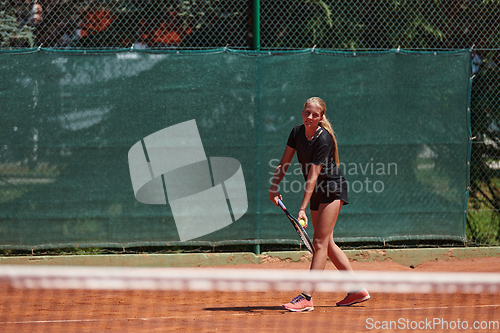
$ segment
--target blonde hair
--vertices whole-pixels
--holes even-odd
[[[337,166],[339,166],[339,160],[338,147],[336,138],[335,133],[332,128],[331,124],[327,118],[325,113],[327,108],[325,103],[321,98],[317,97],[310,97],[304,104],[304,109],[309,103],[313,103],[320,107],[322,117],[323,117],[321,122],[318,124],[323,128],[329,133],[333,140],[334,144],[334,159]]]

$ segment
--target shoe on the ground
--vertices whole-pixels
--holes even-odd
[[[370,295],[366,289],[360,290],[362,291],[352,293],[348,293],[346,297],[342,300],[336,303],[337,306],[350,306],[354,304],[359,303],[366,301],[370,299]]]
[[[309,302],[302,294],[298,296],[294,298],[293,298],[291,302],[283,305],[284,308],[290,311],[297,312],[310,311],[314,310],[312,299]]]

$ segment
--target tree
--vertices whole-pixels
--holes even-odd
[[[0,0],[0,48],[18,47],[33,47],[34,43],[33,28],[25,25],[20,28],[16,18],[16,11],[7,0]]]

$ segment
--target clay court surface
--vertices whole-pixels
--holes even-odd
[[[428,332],[455,331],[500,332],[500,328],[487,321],[500,321],[500,295],[424,294],[382,294],[372,293],[372,300],[350,307],[336,307],[334,303],[344,297],[344,293],[317,293],[314,297],[315,310],[307,313],[292,313],[284,310],[280,305],[289,301],[300,292],[235,293],[221,292],[217,293],[199,292],[137,291],[39,290],[17,289],[5,284],[1,287],[0,304],[0,332],[302,332],[358,332],[375,331],[384,332],[409,331]],[[355,270],[397,271],[468,272],[500,272],[500,258],[476,258],[474,259],[426,262],[412,269],[390,261],[378,262],[351,262]],[[308,269],[309,262],[295,263],[271,260],[267,263],[257,265],[223,266],[229,268]],[[332,264],[328,262],[328,269],[334,269]],[[201,275],[205,268],[199,268]]]

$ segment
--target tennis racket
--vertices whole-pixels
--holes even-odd
[[[286,215],[294,227],[297,233],[301,239],[308,250],[313,254],[315,253],[314,247],[312,242],[304,228],[302,226],[297,219],[290,214],[286,208],[286,207],[280,199],[278,199],[278,203],[281,208]]]

